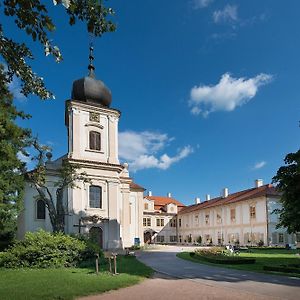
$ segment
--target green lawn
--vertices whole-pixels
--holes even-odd
[[[113,276],[107,272],[107,265],[101,265],[101,273],[97,276],[92,267],[80,268],[42,269],[0,269],[0,299],[7,300],[16,300],[20,299],[25,300],[44,299],[74,299],[75,297],[100,293],[110,290],[128,286],[138,283],[143,279],[149,277],[153,274],[153,270],[140,262],[133,257],[118,257],[118,269],[119,275]]]
[[[300,277],[300,275],[298,274],[284,273],[263,271],[263,265],[274,266],[289,264],[300,264],[300,257],[295,254],[300,252],[299,250],[272,249],[253,249],[251,253],[241,253],[240,256],[242,257],[253,258],[257,259],[255,264],[228,265],[224,265],[216,264],[205,261],[198,258],[194,258],[190,256],[189,252],[182,252],[177,254],[178,257],[194,262],[204,264],[216,266],[224,268],[228,268],[251,271],[267,273],[278,274],[287,276],[291,276]]]

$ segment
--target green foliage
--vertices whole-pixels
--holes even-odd
[[[24,179],[23,174],[25,165],[17,156],[24,153],[24,148],[30,144],[30,131],[21,128],[15,123],[18,118],[24,119],[28,117],[28,116],[21,112],[19,112],[13,104],[12,97],[8,90],[7,85],[8,83],[4,74],[4,68],[0,63],[0,240],[9,243],[14,236],[16,225],[17,212],[20,207],[21,200],[23,195],[24,185]]]
[[[51,54],[58,63],[62,60],[62,55],[58,47],[52,43],[52,39],[48,37],[51,32],[55,31],[55,27],[46,5],[46,1],[36,0],[35,1],[29,0],[5,0],[2,6],[4,9],[4,14],[13,20],[18,28],[31,37],[33,41],[39,42],[44,48],[45,55]],[[26,96],[30,94],[35,94],[44,99],[53,97],[52,93],[46,89],[43,79],[35,74],[26,61],[34,58],[29,48],[23,43],[19,43],[6,36],[3,26],[0,23],[0,53],[8,67],[6,74],[6,78],[11,82],[14,75],[20,78],[22,86],[21,92]],[[106,32],[111,32],[115,30],[115,26],[109,18],[115,13],[111,8],[107,8],[101,1],[87,0],[55,0],[54,4],[64,8],[69,18],[69,24],[74,25],[78,19],[86,23],[88,32],[96,36],[100,36]]]
[[[296,267],[293,265],[282,265],[280,266],[264,266],[263,269],[267,271],[281,272],[288,273],[296,273],[300,274],[300,266]]]
[[[263,267],[267,265],[270,266],[276,266],[287,265],[291,266],[292,264],[295,266],[300,264],[300,259],[299,252],[300,254],[300,249],[296,250],[277,249],[269,248],[251,248],[251,253],[242,253],[236,258],[252,258],[257,261],[253,264],[223,264],[222,267],[226,268],[259,272],[265,273]],[[202,256],[197,256],[197,258],[188,252],[182,252],[177,254],[178,257],[197,263],[205,264],[210,265],[215,265],[215,262],[209,262],[201,257]],[[280,274],[289,276],[292,274],[282,273]],[[292,276],[300,277],[300,276],[294,273]]]
[[[276,176],[273,177],[273,183],[276,183],[278,191],[282,193],[281,199],[282,209],[277,210],[274,212],[279,213],[279,220],[278,227],[286,227],[288,232],[289,233],[293,233],[300,232],[300,149],[295,153],[291,153],[286,156],[284,160],[286,165],[279,168],[277,172]]]
[[[82,258],[86,256],[86,251],[89,251],[89,245],[87,246],[84,242],[61,233],[53,234],[41,230],[34,233],[29,232],[25,235],[25,239],[22,241],[16,241],[14,245],[5,252],[0,253],[0,265],[7,268],[30,267],[42,268],[57,267],[68,267],[76,265]]]
[[[91,294],[96,294],[129,286],[138,283],[144,278],[149,277],[153,274],[153,270],[143,264],[133,257],[118,257],[118,276],[113,276],[107,272],[107,269],[100,265],[100,274],[95,277],[95,264],[89,268],[35,269],[23,268],[25,269],[10,269],[0,268],[0,299],[11,300],[21,300],[28,299],[33,300],[74,299]]]
[[[85,243],[85,248],[81,253],[81,261],[94,260],[96,257],[97,254],[99,257],[100,263],[104,258],[104,254],[102,250],[99,245],[92,241],[89,236],[85,235],[75,235],[75,238]]]
[[[232,265],[239,264],[253,264],[255,263],[255,259],[253,258],[245,258],[237,256],[233,256],[219,255],[205,255],[197,253],[194,254],[196,255],[190,255],[193,257],[197,259],[208,261],[208,262],[218,264],[234,264]]]

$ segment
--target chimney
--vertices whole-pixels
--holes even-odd
[[[148,196],[152,196],[152,191],[148,191]]]
[[[168,193],[167,194],[168,199],[169,198],[173,197],[172,196],[170,192]]]
[[[256,179],[255,182],[255,188],[259,188],[259,187],[263,186],[263,180],[261,179]]]
[[[200,198],[198,197],[196,197],[195,200],[195,204],[200,204],[201,202]]]
[[[223,188],[222,193],[222,198],[227,198],[229,194],[229,192],[228,188]]]
[[[209,201],[210,199],[210,194],[206,194],[206,201]]]

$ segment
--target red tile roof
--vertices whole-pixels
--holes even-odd
[[[146,189],[132,181],[130,184],[130,189],[133,189],[145,191],[145,190]]]
[[[276,190],[274,186],[270,184],[268,184],[257,188],[253,188],[241,191],[231,194],[229,194],[227,198],[219,197],[209,200],[201,203],[188,206],[184,208],[180,211],[180,214],[195,211],[201,209],[214,207],[228,204],[255,198],[262,196],[277,196],[279,197],[280,195]]]
[[[170,197],[154,196],[144,196],[146,199],[154,201],[154,205],[157,210],[168,204],[172,203],[176,205],[180,208],[181,207],[185,207],[185,205],[180,202],[179,201],[175,199]]]

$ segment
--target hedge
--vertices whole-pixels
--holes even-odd
[[[300,274],[300,268],[295,267],[287,265],[288,266],[263,266],[263,270],[270,271],[280,272],[287,273],[295,273]]]
[[[194,258],[207,261],[212,263],[221,264],[253,264],[257,261],[253,258],[243,258],[235,256],[236,257],[224,256],[207,256],[196,254],[192,252],[191,254],[190,252],[190,256]]]

